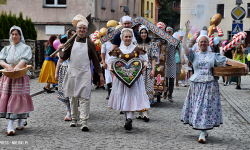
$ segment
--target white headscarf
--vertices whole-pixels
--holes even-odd
[[[206,37],[209,43],[209,37],[206,35],[200,35],[197,40],[198,43],[201,37]]]
[[[144,29],[147,31],[148,34],[148,28],[144,25],[140,25],[139,28],[139,34],[143,28]]]
[[[25,44],[24,36],[23,35],[22,31],[20,27],[13,25],[15,26],[12,26],[9,33],[10,35],[9,40],[11,45],[13,45],[13,42],[11,38],[11,31],[15,29],[19,30],[21,35],[20,34],[21,37],[20,42],[24,44]]]
[[[173,28],[172,27],[168,27],[167,26],[166,31],[168,30],[172,31],[173,34]]]

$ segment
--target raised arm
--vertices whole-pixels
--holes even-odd
[[[186,31],[183,38],[182,44],[184,51],[184,52],[186,55],[187,57],[189,54],[189,49],[187,45],[187,39],[189,31],[191,30],[190,21],[188,21],[185,23],[186,29]]]

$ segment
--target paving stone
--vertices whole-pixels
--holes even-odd
[[[32,139],[32,147],[26,149],[103,149],[177,149],[238,149],[250,149],[249,144],[250,126],[230,105],[222,96],[222,105],[224,124],[219,127],[209,131],[209,136],[207,139],[207,144],[200,144],[197,142],[200,132],[192,129],[189,125],[185,125],[180,121],[183,104],[187,93],[188,87],[180,87],[179,90],[175,89],[173,94],[174,102],[172,103],[167,100],[157,103],[149,109],[150,117],[150,121],[146,122],[133,118],[133,130],[130,132],[126,132],[123,127],[125,120],[125,115],[120,115],[118,111],[107,108],[108,101],[106,100],[107,90],[96,90],[92,85],[91,104],[89,124],[90,128],[90,132],[82,132],[79,126],[74,128],[69,126],[70,122],[66,122],[63,120],[66,114],[66,109],[63,103],[57,99],[57,93],[49,94],[45,93],[32,97],[35,109],[35,111],[30,113],[30,118],[28,118],[28,124],[23,131],[16,131],[16,138],[28,138]],[[235,100],[244,113],[250,112],[244,109],[249,108],[250,103],[246,98],[250,92],[234,90],[234,84],[224,87],[221,80],[219,81],[221,90],[239,99]],[[31,79],[31,94],[41,91],[45,84],[36,83],[38,79]],[[5,119],[0,119],[0,137],[10,138],[6,136],[6,128],[9,121]],[[247,88],[250,84],[250,76],[242,77],[242,88]]]

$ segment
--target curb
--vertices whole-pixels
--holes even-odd
[[[236,105],[235,104],[231,99],[232,98],[230,98],[223,92],[221,92],[221,94],[224,98],[236,111],[237,112],[241,115],[244,120],[246,120],[250,125],[250,117],[248,116]]]

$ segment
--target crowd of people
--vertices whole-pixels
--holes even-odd
[[[49,93],[55,92],[50,89],[50,84],[58,84],[58,99],[64,103],[66,107],[66,112],[65,121],[71,121],[70,127],[75,127],[81,123],[81,131],[89,131],[88,118],[89,120],[92,79],[96,85],[97,89],[104,88],[104,82],[106,82],[108,103],[107,107],[117,110],[121,113],[125,114],[125,120],[124,129],[130,131],[132,128],[132,124],[135,112],[138,112],[137,119],[142,119],[147,123],[149,120],[149,107],[155,103],[154,98],[154,87],[156,60],[159,55],[158,47],[156,42],[152,42],[149,36],[150,31],[146,26],[140,25],[137,31],[131,29],[133,20],[128,16],[123,16],[120,21],[124,28],[115,35],[112,41],[109,41],[102,45],[100,56],[97,52],[96,47],[89,37],[89,31],[92,33],[93,22],[80,15],[76,15],[72,22],[76,29],[68,29],[66,35],[59,39],[61,43],[58,47],[54,48],[53,43],[58,38],[54,35],[51,36],[46,45],[46,58],[43,64],[39,78],[39,83],[46,83],[44,89]],[[187,96],[184,103],[182,111],[181,120],[185,124],[191,125],[193,129],[202,130],[197,142],[206,143],[207,131],[220,126],[223,122],[218,78],[212,76],[212,67],[216,66],[218,67],[228,65],[241,66],[245,67],[245,73],[249,72],[246,64],[244,50],[249,50],[244,45],[240,45],[228,52],[223,52],[219,42],[212,47],[209,46],[209,38],[206,31],[202,31],[197,40],[187,39],[188,34],[191,29],[189,20],[185,23],[186,31],[182,31],[179,37],[178,37],[182,44],[178,48],[168,43],[166,57],[167,64],[165,72],[166,76],[166,90],[162,93],[163,98],[173,102],[173,96],[175,78],[177,90],[179,86],[179,79],[182,68],[186,70],[185,78],[182,82],[183,87],[189,85]],[[7,135],[15,135],[15,130],[13,126],[14,121],[18,118],[18,124],[16,130],[20,130],[24,129],[23,122],[34,109],[30,94],[29,75],[29,70],[26,75],[20,78],[15,79],[11,79],[4,75],[2,76],[0,84],[0,117],[9,119],[9,123],[7,129]],[[21,67],[28,63],[32,56],[30,47],[26,45],[20,27],[14,26],[10,29],[10,41],[11,45],[3,48],[0,53],[0,65],[10,71],[18,73]],[[114,73],[113,63],[117,58],[128,61],[134,58],[140,59],[142,63],[142,73],[131,87],[126,86]],[[166,27],[165,32],[172,36],[174,32],[173,27]],[[225,86],[231,81],[229,77],[224,77],[225,81]],[[240,89],[240,77],[237,77],[237,89]],[[109,33],[113,32],[115,28],[111,27],[106,31]],[[60,49],[56,56],[50,57],[57,49]],[[186,81],[189,77],[189,83]],[[65,44],[70,39],[72,40]]]

